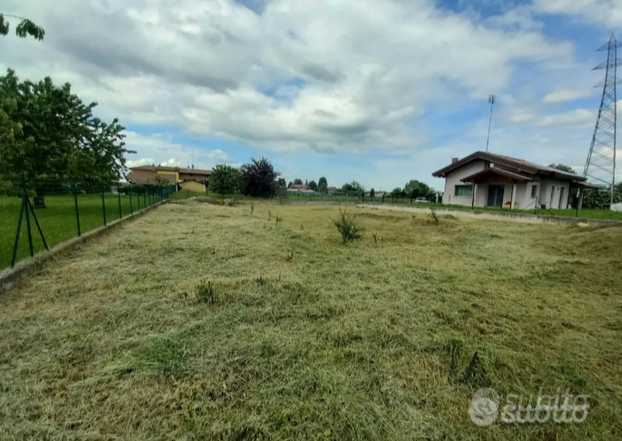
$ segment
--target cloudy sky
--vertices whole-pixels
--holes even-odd
[[[238,164],[259,156],[267,156],[288,181],[298,177],[311,180],[326,176],[331,186],[357,179],[368,188],[391,189],[415,178],[441,189],[442,183],[430,174],[451,160],[485,148],[489,112],[488,95],[497,95],[490,143],[491,151],[542,163],[561,162],[582,170],[589,145],[600,97],[594,86],[604,78],[604,71],[590,70],[605,59],[605,53],[596,51],[615,32],[622,40],[622,0],[62,0],[3,0],[0,12],[28,17],[47,30],[44,42],[19,39],[13,35],[0,39],[0,68],[15,68],[20,78],[37,80],[49,75],[56,83],[68,82],[85,101],[98,101],[98,114],[104,118],[118,117],[127,128],[127,145],[138,153],[128,158],[130,164],[159,163],[186,165],[194,158],[195,167],[211,167],[220,163]]]

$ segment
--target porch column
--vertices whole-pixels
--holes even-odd
[[[514,209],[515,198],[516,188],[516,183],[514,183],[512,184],[511,201],[511,205],[510,209]]]
[[[477,183],[474,183],[473,186],[473,191],[472,204],[472,208],[474,207],[477,195]]]

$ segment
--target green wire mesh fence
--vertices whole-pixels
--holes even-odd
[[[0,195],[0,270],[13,266],[20,260],[68,240],[132,214],[165,200],[177,189],[173,187],[159,187],[136,185],[118,184],[103,186],[82,186],[75,184],[60,185],[48,183],[34,188],[15,188],[5,189]]]

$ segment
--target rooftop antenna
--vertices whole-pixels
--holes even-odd
[[[617,95],[616,86],[620,81],[617,77],[617,66],[622,65],[622,59],[617,59],[617,48],[622,46],[622,42],[617,42],[613,34],[612,34],[608,43],[601,47],[598,51],[608,51],[607,60],[594,68],[593,70],[605,69],[605,80],[594,87],[603,87],[601,102],[590,147],[584,169],[583,176],[604,185],[611,185],[610,194],[612,205],[614,201],[615,171],[616,167],[616,136],[617,114]],[[583,202],[580,196],[579,206]]]
[[[491,128],[492,117],[493,111],[493,107],[496,99],[495,95],[490,95],[488,101],[491,105],[490,112],[490,116],[489,123],[487,140],[486,149],[486,153],[488,153],[489,149],[490,132]]]

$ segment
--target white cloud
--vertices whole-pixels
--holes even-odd
[[[538,12],[552,14],[557,14],[574,16],[582,20],[607,26],[613,28],[619,28],[622,24],[622,0],[533,0],[534,7]]]
[[[596,114],[595,110],[581,109],[575,109],[570,111],[547,115],[538,115],[534,113],[532,109],[524,107],[518,107],[509,111],[509,121],[517,124],[537,127],[560,126],[565,126],[574,127],[595,124]]]
[[[557,103],[571,101],[588,97],[594,95],[594,89],[559,89],[544,96],[543,101],[546,103]]]
[[[207,150],[202,148],[185,146],[168,140],[165,135],[159,135],[145,136],[132,131],[127,131],[125,141],[128,149],[136,151],[136,155],[130,155],[126,165],[130,167],[153,164],[160,165],[186,167],[194,163],[196,168],[210,168],[218,164],[229,163],[233,162],[227,153],[220,149]]]
[[[98,101],[104,116],[118,115],[124,124],[175,125],[195,135],[221,137],[276,151],[314,150],[320,152],[364,152],[373,147],[397,152],[417,147],[424,137],[412,130],[412,121],[433,105],[453,104],[458,93],[463,99],[484,98],[492,91],[502,91],[509,85],[517,62],[528,62],[543,68],[556,68],[574,60],[572,44],[548,41],[527,9],[517,9],[496,21],[476,22],[466,15],[440,11],[431,0],[380,2],[373,0],[345,0],[338,2],[315,0],[273,0],[265,2],[261,15],[230,0],[202,1],[129,0],[122,9],[118,3],[103,3],[68,0],[54,5],[42,0],[13,0],[14,9],[32,11],[31,18],[47,29],[45,42],[2,39],[0,45],[3,55],[0,65],[17,67],[19,74],[34,79],[50,74],[55,80],[68,80],[83,98]]]

